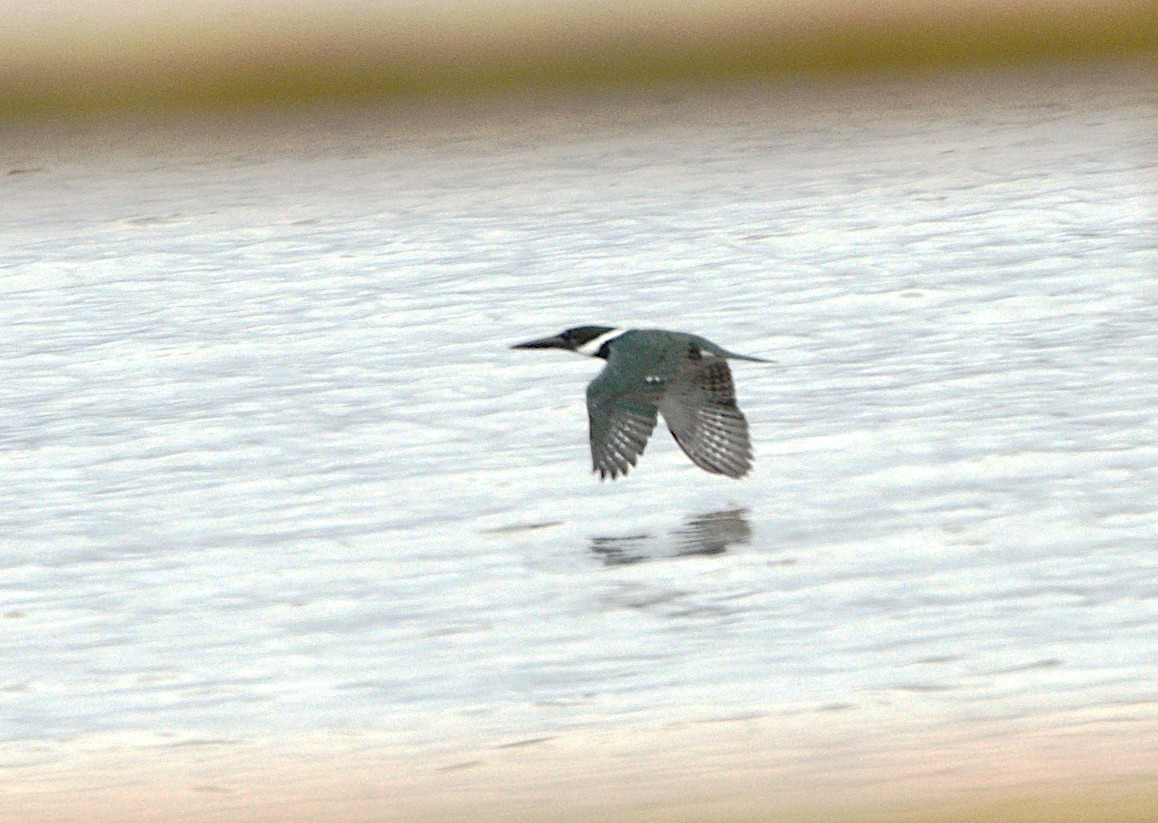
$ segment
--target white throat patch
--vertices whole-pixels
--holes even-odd
[[[628,329],[613,329],[589,341],[576,349],[577,352],[591,357],[595,357],[602,346],[609,341],[614,339],[626,333]]]

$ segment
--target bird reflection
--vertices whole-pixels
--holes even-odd
[[[647,534],[619,537],[592,537],[591,551],[601,558],[604,564],[609,566],[622,565],[627,565],[651,559],[651,555],[646,550],[647,544],[654,539]]]
[[[729,546],[748,544],[752,533],[747,517],[748,509],[732,509],[688,517],[682,526],[672,532],[669,541],[645,533],[622,536],[592,537],[590,549],[606,566],[627,565],[660,558],[700,555],[714,555],[724,553]]]
[[[729,545],[744,545],[750,541],[752,532],[746,517],[748,512],[744,508],[725,511],[708,513],[688,518],[684,526],[673,533],[676,540],[678,556],[695,555],[711,555],[723,553]]]

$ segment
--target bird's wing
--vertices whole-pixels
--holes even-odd
[[[739,479],[752,469],[752,453],[747,422],[736,403],[734,385],[729,367],[723,358],[688,359],[668,383],[666,392],[658,403],[658,407],[678,444],[695,464],[706,471]]]
[[[587,397],[593,470],[599,473],[601,479],[615,479],[620,475],[626,475],[638,461],[657,422],[657,401],[660,392],[647,384],[624,383],[623,374],[609,365],[588,387]]]

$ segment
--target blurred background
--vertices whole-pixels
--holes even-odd
[[[394,0],[298,0],[10,0],[0,8],[0,116],[11,118],[36,112],[207,106],[211,107],[425,98],[643,87],[687,81],[950,71],[966,68],[1131,58],[1158,52],[1158,6],[1145,0],[1023,0],[1009,4],[978,0],[643,0],[636,2],[549,0]]]

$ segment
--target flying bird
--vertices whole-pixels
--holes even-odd
[[[768,363],[773,361],[732,353],[697,335],[656,329],[621,329],[603,326],[579,326],[552,336],[513,345],[512,349],[562,349],[605,360],[607,365],[586,389],[593,468],[602,480],[619,478],[636,465],[661,414],[679,446],[695,464],[706,471],[739,479],[752,469],[753,458],[747,421],[738,407],[728,359]]]

